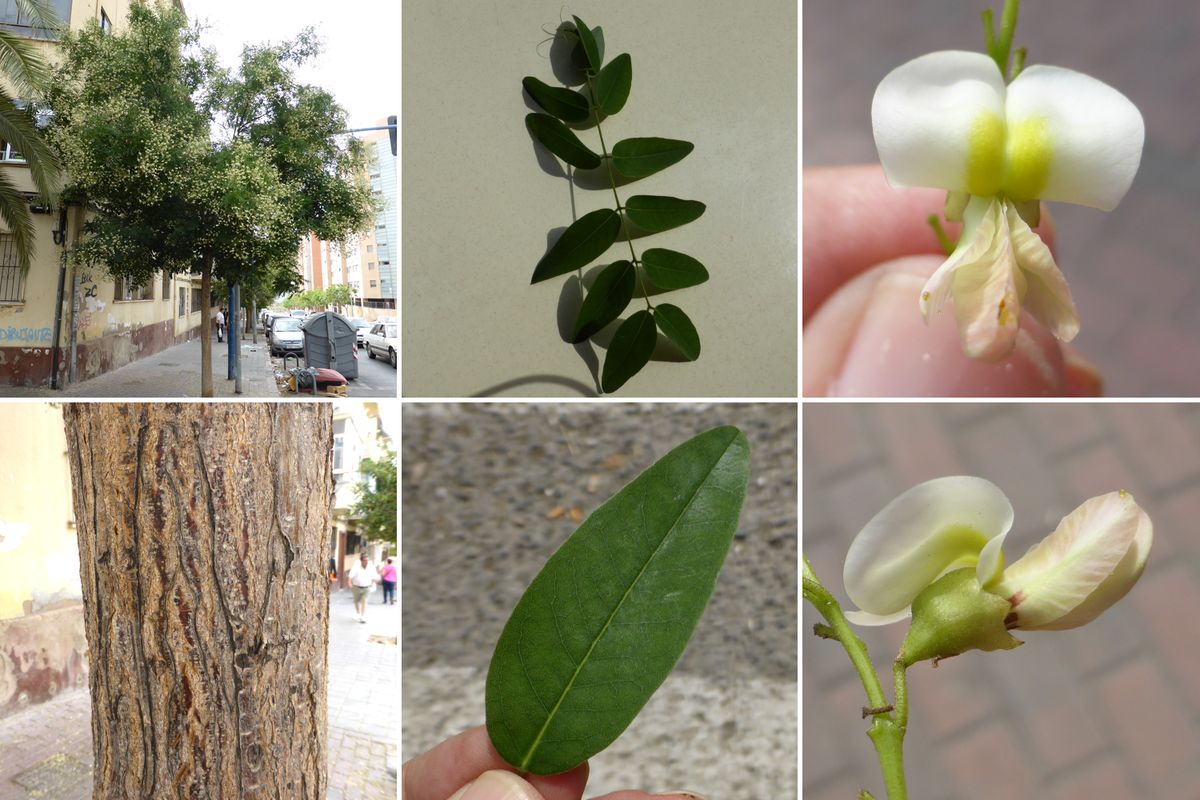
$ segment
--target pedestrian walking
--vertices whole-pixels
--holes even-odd
[[[380,570],[380,575],[383,592],[383,604],[395,604],[396,568],[393,564],[393,559],[388,557],[385,564]]]
[[[224,342],[225,319],[225,315],[222,308],[218,308],[216,319],[218,342]]]
[[[355,607],[357,620],[365,625],[365,618],[368,594],[374,589],[375,583],[379,582],[380,578],[375,566],[370,563],[368,555],[364,552],[360,556],[359,562],[352,567],[349,574]]]

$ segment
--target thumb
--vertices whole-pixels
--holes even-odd
[[[475,780],[457,791],[449,800],[543,800],[543,795],[527,782],[513,773],[499,770],[493,770],[484,773]]]

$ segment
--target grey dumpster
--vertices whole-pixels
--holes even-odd
[[[358,374],[357,360],[352,352],[356,342],[356,331],[347,318],[337,313],[327,311],[314,314],[306,318],[302,324],[304,355],[307,366],[319,368],[327,368],[335,370],[349,380],[357,378]]]

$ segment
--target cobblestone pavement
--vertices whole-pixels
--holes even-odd
[[[600,503],[676,445],[718,424],[735,424],[744,431],[750,444],[751,478],[735,540],[704,615],[676,668],[629,728],[609,748],[592,759],[588,797],[632,787],[655,791],[686,788],[706,797],[787,799],[796,796],[796,412],[794,404],[580,404],[407,404],[403,411],[403,629],[404,757],[412,757],[453,734],[484,722],[483,684],[492,650],[511,609],[548,556]]]
[[[329,750],[329,800],[394,800],[397,792],[396,746],[399,736],[399,694],[396,684],[400,606],[379,607],[380,591],[372,595],[366,626],[355,622],[349,590],[333,594],[330,612]],[[0,800],[92,800],[92,758],[89,694],[85,691],[73,691],[0,720]]]
[[[1138,106],[1146,122],[1146,143],[1138,176],[1120,206],[1111,214],[1063,203],[1049,203],[1058,231],[1059,262],[1070,282],[1083,324],[1076,343],[1106,376],[1106,393],[1113,396],[1194,396],[1200,393],[1200,333],[1200,274],[1194,267],[1200,248],[1200,228],[1194,221],[1200,209],[1200,116],[1190,98],[1200,74],[1200,5],[1188,0],[1147,0],[1141,3],[1096,3],[1089,0],[1057,0],[1051,3],[1023,3],[1015,44],[1029,47],[1029,63],[1059,65],[1085,72],[1118,88]],[[991,6],[999,18],[1000,1],[908,0],[894,8],[877,0],[806,0],[803,4],[803,154],[805,166],[877,162],[869,111],[875,87],[889,70],[920,54],[947,49],[983,50],[980,10]]]
[[[1087,498],[1122,487],[1132,492],[1154,521],[1155,539],[1145,574],[1128,596],[1087,626],[1067,631],[1018,633],[1025,646],[1001,653],[973,652],[942,662],[936,670],[923,663],[909,671],[910,718],[905,750],[910,796],[924,800],[1041,798],[1048,800],[1195,798],[1200,775],[1200,640],[1195,633],[1200,594],[1200,406],[1109,404],[809,405],[804,412],[804,548],[819,578],[845,603],[840,569],[850,541],[871,516],[904,489],[929,478],[954,474],[980,475],[996,483],[1011,499],[1017,520],[1003,547],[1010,562],[1052,530],[1060,518]],[[847,800],[865,786],[882,798],[879,770],[859,712],[866,697],[841,647],[810,635],[818,616],[805,604],[803,630],[804,798],[814,800]],[[907,627],[899,625],[858,629],[883,675]],[[890,674],[882,678],[890,696]]]

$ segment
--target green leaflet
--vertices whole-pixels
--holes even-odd
[[[530,75],[522,80],[522,85],[531,98],[550,115],[567,122],[582,122],[588,119],[591,112],[589,100],[582,94],[567,88],[551,86]]]
[[[642,310],[630,316],[618,328],[611,341],[605,358],[601,376],[601,387],[605,393],[615,392],[648,363],[654,351],[657,340],[657,333],[654,320],[650,311]]]
[[[577,16],[572,16],[576,26],[576,31],[587,62],[586,66],[594,73],[598,72],[602,65],[602,52],[596,37],[592,30],[585,25]]]
[[[677,662],[709,598],[735,532],[749,476],[748,444],[737,428],[720,427],[700,435],[675,448],[593,512],[577,531],[552,555],[518,603],[499,638],[485,684],[487,728],[497,752],[517,770],[552,775],[575,767],[610,744],[628,725]]]
[[[697,260],[688,255],[664,248],[652,248],[644,251],[642,255],[642,263],[651,282],[659,289],[670,290],[686,288],[705,282],[709,277],[706,268]]]
[[[526,125],[531,134],[551,152],[573,166],[584,169],[590,169],[600,165],[601,159],[581,142],[562,122],[547,114],[532,113],[526,116]]]
[[[598,106],[607,116],[616,115],[624,106],[630,93],[632,77],[631,57],[624,52],[599,71],[596,81],[595,99]]]
[[[705,210],[705,205],[699,201],[687,200],[666,196],[637,195],[629,198],[624,207],[629,220],[646,232],[660,232],[689,223],[702,215]]]
[[[700,342],[698,334],[693,324],[684,312],[676,306],[669,304],[660,304],[654,308],[653,314],[658,327],[668,339],[675,343],[686,358],[690,361],[696,360],[700,354]]]
[[[582,342],[616,319],[628,305],[633,296],[636,280],[636,270],[632,262],[627,260],[616,262],[608,266],[597,276],[580,309],[575,325],[572,341],[576,343]]]
[[[583,267],[599,256],[615,241],[620,229],[620,215],[612,209],[602,209],[586,214],[570,225],[562,235],[536,265],[531,283],[536,283]]]
[[[628,178],[639,178],[648,176],[676,163],[686,157],[694,148],[692,142],[654,137],[624,139],[613,146],[613,164],[622,175]]]

